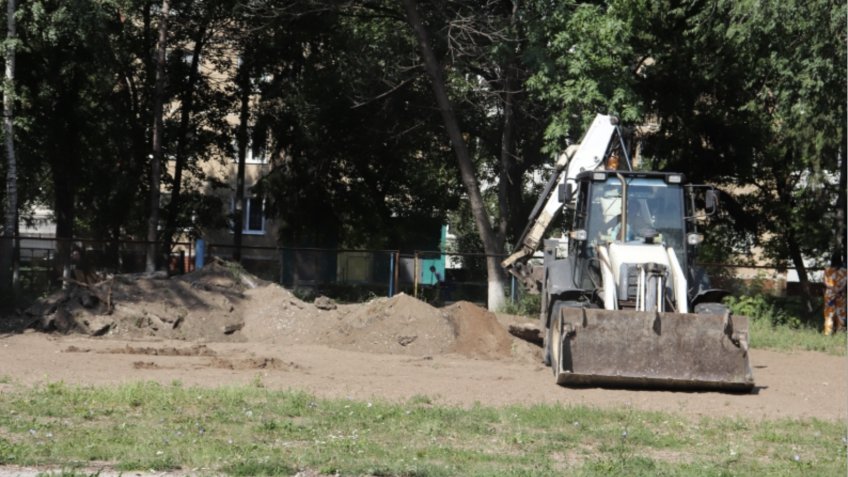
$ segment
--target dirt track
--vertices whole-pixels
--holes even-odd
[[[0,337],[0,377],[11,384],[0,384],[0,392],[16,385],[60,381],[76,384],[110,384],[144,380],[202,386],[251,383],[258,379],[268,388],[302,390],[324,397],[401,401],[424,394],[438,403],[468,406],[477,403],[489,405],[556,403],[675,412],[691,416],[737,416],[754,418],[811,417],[832,420],[848,419],[848,368],[845,358],[805,352],[791,354],[751,350],[751,362],[757,387],[752,395],[588,388],[571,389],[555,386],[550,369],[541,365],[540,348],[507,333],[507,325],[523,318],[493,314],[469,302],[438,309],[404,294],[353,305],[337,305],[328,300],[302,301],[283,288],[259,280],[222,262],[214,263],[197,272],[172,279],[141,276],[116,276],[94,284],[81,284],[40,301],[17,318],[20,325]],[[27,323],[41,331],[21,331]]]
[[[266,343],[211,343],[196,345],[181,341],[126,341],[28,332],[0,338],[0,375],[26,385],[56,381],[78,384],[109,384],[145,380],[170,383],[177,379],[186,385],[209,386],[250,383],[258,379],[268,388],[304,390],[322,397],[343,397],[402,401],[416,395],[428,395],[438,403],[469,405],[476,403],[496,405],[546,403],[581,404],[599,407],[670,411],[690,416],[736,416],[753,418],[810,417],[832,420],[846,420],[846,362],[844,358],[808,352],[791,354],[754,350],[751,359],[758,387],[757,393],[748,395],[596,389],[568,389],[553,385],[550,369],[524,359],[472,359],[459,355],[414,356],[369,353],[335,349],[317,345],[278,345]]]

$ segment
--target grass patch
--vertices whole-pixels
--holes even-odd
[[[814,313],[805,315],[803,308],[797,300],[771,296],[764,294],[756,294],[737,297],[729,297],[724,300],[735,314],[749,317],[750,327],[749,334],[752,347],[756,348],[789,351],[803,350],[824,352],[830,354],[844,356],[848,347],[845,333],[837,333],[827,337],[820,332],[819,326],[821,319],[817,320],[812,317],[822,317],[820,306]]]
[[[603,411],[580,406],[545,405],[459,408],[436,405],[421,395],[402,404],[318,399],[303,393],[273,391],[253,386],[215,390],[143,383],[114,387],[76,387],[55,383],[33,388],[17,387],[0,395],[0,464],[46,465],[72,469],[103,461],[122,471],[144,470],[203,469],[230,475],[290,475],[306,468],[328,474],[390,476],[515,475],[793,475],[800,472],[812,475],[841,475],[846,467],[845,428],[839,423],[814,420],[750,421],[730,418],[690,420],[673,414],[624,410]]]
[[[532,317],[536,318],[539,316],[541,305],[541,294],[533,295],[522,291],[517,300],[514,301],[507,299],[505,303],[499,312],[508,314]]]
[[[752,348],[769,349],[781,351],[816,351],[839,356],[845,356],[848,343],[844,332],[826,336],[816,329],[803,327],[795,328],[784,325],[772,325],[762,320],[751,320],[750,324],[749,333]]]

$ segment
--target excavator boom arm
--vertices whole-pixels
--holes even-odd
[[[517,244],[513,253],[502,262],[502,266],[521,280],[531,289],[535,287],[531,282],[530,272],[525,265],[527,260],[534,254],[551,224],[559,214],[563,206],[557,191],[559,186],[564,186],[575,181],[576,176],[581,172],[588,170],[594,170],[603,163],[611,142],[618,129],[615,118],[605,115],[597,115],[579,145],[572,146],[558,158],[555,170],[528,219],[528,224]]]

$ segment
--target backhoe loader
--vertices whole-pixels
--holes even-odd
[[[718,209],[716,190],[710,186],[689,184],[681,173],[634,171],[622,131],[614,117],[598,115],[578,145],[573,145],[558,159],[555,172],[546,185],[513,254],[501,264],[531,291],[542,293],[540,326],[544,334],[544,361],[551,366],[558,385],[638,386],[739,391],[750,391],[754,384],[748,357],[748,323],[745,317],[733,315],[720,301],[728,292],[710,287],[707,276],[695,264],[695,252],[703,237],[697,227]],[[560,238],[543,238],[561,212],[566,225]],[[542,245],[542,263],[534,265],[533,255]]]

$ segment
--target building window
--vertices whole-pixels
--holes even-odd
[[[261,146],[255,147],[251,144],[248,148],[246,152],[245,162],[248,164],[264,164],[268,163],[268,154],[265,148]]]
[[[260,197],[246,197],[245,199],[244,222],[243,233],[256,234],[264,234],[265,232],[264,199]]]
[[[268,164],[270,157],[270,152],[269,141],[267,137],[260,137],[251,129],[248,133],[248,142],[245,154],[245,164]],[[237,140],[233,139],[233,149],[235,153],[233,160],[237,164],[239,151]]]
[[[244,199],[244,205],[242,225],[242,233],[252,235],[265,235],[265,212],[264,208],[265,204],[264,198],[257,196],[253,196],[248,192]],[[234,196],[231,205],[231,209],[235,215],[236,205],[236,200]]]

